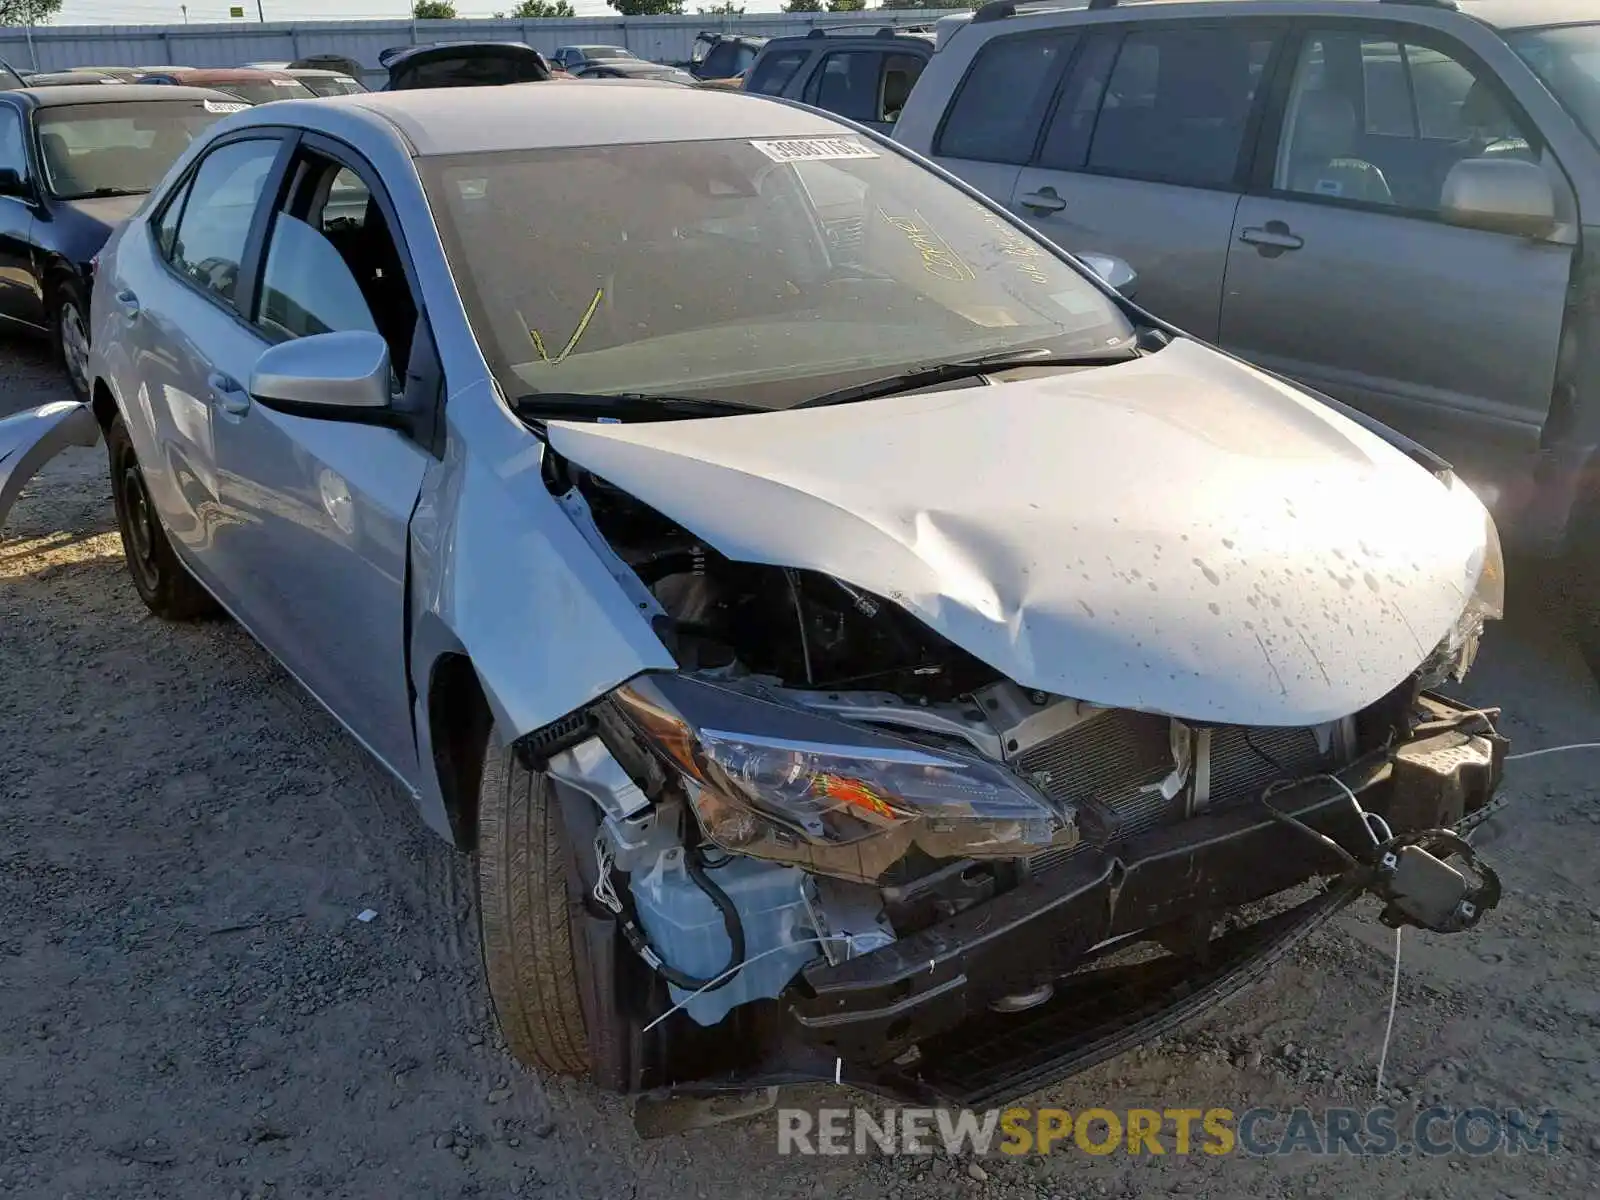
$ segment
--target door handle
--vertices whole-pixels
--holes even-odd
[[[1264,251],[1275,250],[1280,252],[1297,250],[1303,247],[1305,239],[1292,233],[1286,223],[1279,221],[1270,221],[1263,227],[1247,227],[1241,231],[1239,241],[1256,246]]]
[[[208,378],[208,385],[217,404],[224,412],[234,415],[242,415],[248,411],[251,403],[249,395],[239,383],[228,375],[214,371]]]
[[[1024,207],[1041,213],[1058,212],[1066,207],[1066,201],[1057,194],[1053,187],[1045,186],[1034,192],[1023,194],[1017,200]]]
[[[122,289],[115,294],[115,299],[124,311],[124,319],[130,323],[138,319],[141,310],[136,293],[129,289]]]

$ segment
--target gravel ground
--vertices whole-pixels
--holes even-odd
[[[1561,1152],[1474,1160],[1051,1155],[1041,1159],[780,1158],[773,1114],[684,1136],[640,1141],[624,1104],[582,1085],[536,1079],[501,1051],[479,975],[472,892],[465,862],[425,832],[387,776],[237,628],[225,621],[178,627],[148,617],[124,575],[100,449],[64,454],[31,485],[0,549],[0,885],[0,1195],[49,1198],[565,1196],[838,1198],[1210,1196],[1541,1197],[1600,1193],[1600,852],[1599,756],[1557,755],[1510,767],[1507,788],[1519,800],[1480,835],[1511,891],[1476,932],[1446,939],[1408,931],[1389,1075],[1404,1108],[1429,1102],[1561,1111]],[[1391,938],[1362,907],[1319,932],[1266,982],[1177,1036],[1072,1079],[1031,1101],[1066,1108],[1368,1104],[1389,994]],[[1518,750],[1600,736],[1600,700],[1563,635],[1560,605],[1531,575],[1513,578],[1512,620],[1494,632],[1465,694],[1503,707]],[[65,394],[36,351],[0,352],[0,414]],[[783,1102],[813,1107],[850,1102],[839,1092],[808,1088]]]

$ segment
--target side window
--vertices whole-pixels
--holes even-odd
[[[0,167],[15,170],[20,178],[27,179],[29,175],[21,118],[16,109],[6,105],[0,107]]]
[[[1039,165],[1049,169],[1078,170],[1084,166],[1098,111],[1118,49],[1118,38],[1114,35],[1096,35],[1090,41],[1060,96],[1046,132],[1039,156]]]
[[[1536,161],[1535,143],[1518,126],[1495,90],[1458,59],[1437,49],[1344,31],[1310,32],[1302,42],[1274,172],[1276,190],[1329,200],[1398,207],[1422,214],[1436,213],[1449,170],[1466,158],[1507,155]]]
[[[256,323],[277,340],[348,330],[377,331],[374,319],[354,275],[326,235],[287,213],[279,213],[274,222],[262,278],[260,304]]]
[[[760,62],[749,78],[745,90],[765,95],[781,95],[810,54],[806,49],[772,54]]]
[[[1235,178],[1250,114],[1275,37],[1253,27],[1237,25],[1219,28],[1178,28],[1128,34],[1107,83],[1088,158],[1090,170],[1195,186],[1225,186]]]
[[[814,98],[810,102],[824,109],[858,121],[880,120],[878,90],[882,56],[879,51],[848,50],[834,52],[825,56],[819,68],[808,83],[807,89]]]
[[[287,208],[276,213],[270,233],[255,323],[277,340],[352,329],[377,332],[389,343],[392,366],[398,377],[406,371],[417,315],[398,246],[381,208],[360,175],[346,166],[309,153],[298,166]]]
[[[883,65],[878,87],[877,120],[893,123],[897,120],[927,60],[917,55],[899,54],[888,54],[883,57]]]
[[[171,261],[174,253],[178,224],[193,181],[192,175],[172,194],[156,223],[155,229],[158,252],[164,260]]]
[[[728,78],[737,74],[742,68],[738,63],[737,46],[730,42],[723,42],[712,47],[705,56],[702,63],[702,77],[710,79]]]
[[[1031,155],[1037,133],[1027,116],[1038,111],[1078,42],[1077,34],[1052,31],[1039,34],[999,38],[982,47],[956,94],[939,136],[935,152],[938,156],[996,162],[1025,163]]]
[[[173,242],[170,260],[174,268],[196,285],[231,306],[235,304],[235,289],[249,231],[266,176],[280,147],[277,139],[256,139],[229,143],[207,154],[194,175]]]

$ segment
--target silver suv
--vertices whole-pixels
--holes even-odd
[[[1446,456],[1492,506],[1515,544],[1554,555],[1567,551],[1588,574],[1582,617],[1592,664],[1600,668],[1600,486],[1592,462],[1600,431],[1600,270],[1592,250],[1600,231],[1600,11],[1588,0],[1237,0],[1125,3],[1091,0],[1087,7],[995,4],[939,21],[937,47],[892,135],[962,177],[1068,249],[1094,248],[1126,258],[1140,275],[1140,303],[1188,332],[1362,408]]]

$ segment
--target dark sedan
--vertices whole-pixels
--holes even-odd
[[[92,261],[114,228],[132,212],[197,134],[227,114],[250,106],[235,97],[207,89],[129,84],[113,87],[88,83],[0,92],[0,317],[7,328],[50,335],[76,394],[87,400],[88,306]]]

